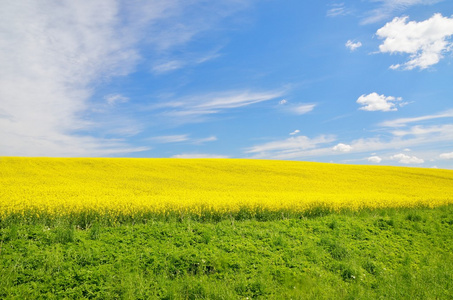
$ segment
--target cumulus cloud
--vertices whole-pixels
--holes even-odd
[[[343,152],[350,152],[352,150],[352,146],[346,144],[340,143],[338,144],[332,148],[334,151]]]
[[[399,163],[408,164],[419,164],[424,163],[424,160],[415,156],[411,156],[401,153],[391,156],[391,159],[396,160],[398,160]]]
[[[443,54],[449,52],[453,49],[453,44],[449,39],[453,34],[453,18],[444,17],[440,14],[434,14],[431,18],[421,22],[411,21],[408,22],[408,17],[397,17],[383,27],[376,31],[376,35],[385,41],[379,47],[380,53],[402,53],[409,54],[410,60],[404,63],[392,65],[390,68],[395,69],[402,68],[408,70],[416,68],[424,69],[437,63],[443,58]]]
[[[345,45],[349,50],[350,48],[350,51],[353,51],[362,46],[362,43],[360,42],[354,42],[350,40],[348,40]]]
[[[442,159],[453,159],[453,152],[449,152],[451,153],[443,153],[438,156]]]
[[[296,130],[292,132],[291,131],[290,135],[295,135],[301,132],[299,131],[301,130]]]
[[[280,105],[283,105],[289,102],[285,99],[283,99],[280,101],[279,102]]]
[[[369,162],[376,163],[380,163],[382,160],[382,158],[378,156],[370,156],[372,157],[368,157],[367,159]]]
[[[362,105],[359,110],[372,111],[385,111],[383,112],[391,111],[395,111],[397,110],[395,102],[401,101],[403,99],[400,97],[396,97],[390,96],[380,95],[374,92],[367,95],[362,95],[358,98],[356,102]]]

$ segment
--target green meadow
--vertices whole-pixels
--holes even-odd
[[[20,221],[4,220],[0,221],[0,299],[453,299],[453,205],[434,208],[385,209],[332,213],[322,210],[297,216],[286,217],[255,218],[238,215],[215,220],[194,220],[189,217],[166,220],[157,218],[138,223],[126,222],[113,225],[101,222],[89,223],[86,228],[63,219],[52,223],[38,222],[26,224]]]

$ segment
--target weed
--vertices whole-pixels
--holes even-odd
[[[54,232],[54,238],[55,242],[64,244],[74,242],[74,226],[66,224],[62,224],[55,227]]]

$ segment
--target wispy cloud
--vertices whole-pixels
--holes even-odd
[[[218,140],[216,136],[211,136],[204,138],[194,139],[193,142],[195,144],[202,144],[208,142],[213,142]]]
[[[152,72],[156,74],[162,74],[169,73],[176,70],[186,67],[192,67],[212,60],[221,56],[218,52],[218,48],[210,53],[196,56],[192,55],[188,57],[187,56],[178,56],[177,58],[173,58],[169,60],[165,60],[161,61],[155,63],[152,68]]]
[[[287,159],[301,157],[299,154],[301,153],[305,153],[306,150],[318,148],[319,146],[330,143],[336,140],[334,136],[328,136],[322,135],[314,138],[310,138],[306,136],[301,136],[286,138],[288,139],[274,141],[254,146],[246,149],[245,153],[250,154],[254,154],[256,158],[264,158]]]
[[[185,63],[179,60],[173,60],[169,61],[163,62],[157,64],[152,67],[152,71],[155,73],[159,74],[166,73],[182,68],[185,64]]]
[[[387,127],[401,127],[406,126],[411,123],[430,120],[442,118],[453,118],[453,110],[448,110],[437,114],[427,115],[418,117],[408,118],[401,118],[393,120],[385,121],[379,124],[380,126]]]
[[[229,156],[213,154],[199,153],[184,153],[182,154],[178,154],[171,157],[174,158],[178,158],[187,159],[194,158],[192,159],[205,158],[229,158]]]
[[[233,13],[248,6],[248,1],[217,1],[210,3],[195,0],[183,2],[177,0],[137,1],[67,1],[60,3],[25,1],[4,2],[0,11],[0,97],[0,155],[83,156],[98,156],[147,150],[147,147],[132,147],[123,139],[101,139],[89,134],[94,126],[105,133],[113,132],[111,128],[99,128],[110,123],[97,121],[109,119],[107,115],[91,117],[94,88],[100,82],[105,82],[113,77],[131,74],[141,58],[140,47],[144,45],[158,57],[164,50],[168,52],[174,47],[190,42],[200,33],[212,29],[221,20]],[[104,100],[111,104],[127,101],[119,95],[112,95]],[[114,117],[119,123],[123,116],[116,111]],[[131,134],[135,131],[122,128]],[[111,113],[106,109],[103,113]]]
[[[109,105],[114,105],[120,103],[126,103],[130,100],[129,98],[124,96],[120,94],[111,94],[104,97],[104,98]]]
[[[159,143],[171,143],[184,142],[189,140],[189,136],[186,134],[182,135],[173,135],[161,136],[150,138],[150,140]]]
[[[280,101],[279,102],[279,109],[284,112],[291,114],[293,114],[302,115],[310,112],[313,111],[316,106],[316,104],[312,103],[294,103],[289,101],[285,99],[284,99]]]
[[[362,20],[362,24],[367,24],[379,22],[392,17],[397,13],[400,13],[405,10],[412,6],[419,5],[430,5],[444,1],[442,0],[370,0],[377,4],[377,7],[367,13],[365,18]]]
[[[21,1],[4,3],[0,12],[0,58],[0,100],[0,109],[10,115],[12,119],[0,119],[0,150],[3,155],[100,155],[128,151],[140,151],[144,149],[131,147],[119,140],[99,140],[93,137],[73,134],[90,126],[92,122],[79,117],[88,109],[88,100],[92,94],[90,85],[98,80],[125,74],[132,70],[139,56],[134,47],[133,39],[116,30],[120,21],[117,17],[120,7],[114,2],[94,2],[86,1],[68,2],[58,5],[48,2]],[[89,18],[91,14],[97,18]]]
[[[312,111],[315,108],[316,104],[298,104],[289,109],[294,113],[300,115],[305,114]]]
[[[344,3],[337,3],[331,5],[326,14],[329,17],[335,17],[349,15],[351,12],[351,10],[347,8],[346,7]]]
[[[211,136],[204,138],[191,138],[188,134],[184,134],[182,135],[174,135],[160,136],[149,138],[150,141],[153,141],[157,143],[178,143],[183,142],[195,144],[204,144],[202,143],[217,141],[217,137],[215,136]]]
[[[252,91],[229,91],[225,92],[214,93],[191,96],[169,101],[153,106],[152,109],[160,110],[160,114],[173,118],[175,122],[190,122],[204,120],[202,116],[217,114],[229,110],[248,106],[254,104],[275,99],[282,96],[285,92],[281,91],[266,91],[262,92]]]
[[[336,137],[325,135],[319,136],[313,139],[303,136],[269,142],[246,149],[245,153],[250,154],[254,154],[254,158],[287,159],[303,159],[309,157],[320,157],[360,153],[370,153],[380,151],[391,151],[395,149],[399,149],[404,152],[407,148],[412,147],[431,145],[444,145],[453,143],[453,126],[448,124],[444,126],[440,126],[436,129],[423,131],[418,134],[410,136],[402,135],[395,135],[389,138],[373,137],[356,139],[347,144],[341,143],[334,145],[331,144],[336,141]]]
[[[391,132],[393,135],[402,137],[407,136],[415,136],[432,134],[436,133],[440,133],[453,132],[453,125],[451,124],[445,124],[443,125],[424,126],[420,125],[414,126],[406,130],[396,130]]]
[[[391,70],[400,68],[410,70],[416,68],[425,69],[437,63],[443,58],[443,54],[453,50],[453,43],[446,39],[453,35],[453,18],[444,17],[440,14],[434,14],[431,18],[421,22],[412,21],[408,22],[408,17],[395,18],[377,31],[376,35],[385,41],[379,47],[380,53],[405,53],[410,55],[410,60],[402,64],[398,64],[390,66]]]

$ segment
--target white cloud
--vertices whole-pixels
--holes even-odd
[[[284,99],[280,101],[279,102],[280,105],[283,105],[289,102],[285,99]]]
[[[210,142],[218,140],[216,136],[211,136],[204,138],[190,138],[189,135],[185,134],[183,135],[175,135],[161,136],[149,138],[149,140],[159,143],[174,143],[185,142],[195,144],[202,144],[206,142]]]
[[[232,93],[228,95],[213,95],[212,97],[208,97],[205,101],[200,102],[195,105],[194,108],[199,109],[209,109],[211,110],[236,108],[274,99],[281,96],[282,92],[252,92],[244,91],[246,92]]]
[[[246,153],[254,153],[270,151],[276,151],[281,150],[285,151],[302,150],[314,148],[318,145],[328,143],[334,140],[334,137],[324,136],[325,135],[312,139],[305,136],[291,137],[287,139],[279,141],[270,142],[260,145],[254,146],[248,149]]]
[[[396,160],[398,160],[399,163],[408,164],[419,164],[424,163],[424,160],[415,156],[411,156],[401,153],[392,156],[391,159]]]
[[[420,22],[412,21],[408,22],[408,17],[397,17],[376,32],[377,36],[385,41],[379,47],[380,53],[406,53],[410,55],[410,60],[403,64],[392,65],[391,69],[403,68],[409,70],[416,68],[424,69],[439,62],[443,57],[443,53],[450,52],[453,48],[453,43],[447,40],[453,33],[453,18],[444,17],[440,14],[435,14],[429,19]]]
[[[453,152],[449,152],[451,153],[443,153],[438,156],[442,159],[453,159]]]
[[[216,136],[211,136],[204,138],[194,139],[193,142],[195,144],[202,144],[206,142],[211,142],[216,141],[218,140]]]
[[[417,5],[431,5],[442,1],[444,0],[370,0],[373,2],[378,4],[378,7],[368,12],[366,17],[362,20],[361,24],[366,24],[375,23],[383,20],[393,16],[397,13],[399,13],[404,10],[412,6]]]
[[[199,95],[187,97],[172,101],[168,101],[157,106],[154,106],[154,109],[163,109],[162,114],[167,117],[177,117],[177,119],[173,119],[173,121],[182,123],[187,122],[192,122],[202,120],[203,115],[210,115],[220,113],[226,110],[248,106],[253,104],[271,100],[282,96],[283,92],[279,91],[252,92],[250,91],[229,91],[225,92]]]
[[[345,3],[340,3],[336,4],[332,4],[330,9],[328,10],[326,14],[328,17],[332,17],[343,16],[347,15],[351,13],[351,10],[346,8],[344,4]]]
[[[189,140],[189,138],[187,134],[183,134],[185,135],[175,135],[161,136],[150,138],[150,140],[152,140],[158,143],[171,143],[184,142]]]
[[[395,111],[397,110],[395,102],[403,100],[400,96],[396,98],[392,96],[379,95],[374,92],[367,95],[362,95],[358,98],[356,102],[362,105],[359,110],[372,111]]]
[[[369,162],[376,163],[380,163],[382,160],[382,158],[378,156],[370,156],[372,157],[368,157],[367,159]]]
[[[191,1],[183,2],[175,0],[137,1],[130,2],[118,0],[96,1],[83,0],[77,1],[63,1],[57,5],[52,1],[37,2],[32,0],[2,2],[0,13],[0,136],[0,155],[29,156],[98,156],[147,150],[147,147],[132,147],[123,139],[101,139],[87,134],[95,128],[103,135],[112,129],[101,127],[112,122],[101,123],[97,120],[114,119],[108,115],[92,117],[94,101],[90,98],[96,93],[93,88],[113,77],[128,75],[133,71],[141,58],[139,48],[144,45],[150,50],[167,50],[190,41],[201,32],[208,30],[225,17],[246,6],[246,2],[228,1],[217,1],[207,4],[203,1]],[[134,124],[132,128],[120,128],[117,132],[134,132],[141,127]],[[126,125],[123,114],[115,114],[115,120]],[[125,100],[117,97],[109,99],[113,104]],[[112,110],[105,110],[104,114],[110,114]],[[158,58],[160,52],[155,52]]]
[[[301,105],[297,105],[290,108],[291,112],[292,112],[299,115],[305,114],[313,110],[316,105],[314,104],[299,104]]]
[[[295,135],[301,132],[299,131],[301,130],[296,130],[292,132],[291,131],[290,135]]]
[[[333,136],[328,136],[322,135],[312,139],[304,136],[291,137],[287,139],[270,142],[254,146],[246,149],[246,153],[256,154],[255,158],[263,158],[263,157],[279,159],[287,159],[292,158],[301,157],[300,153],[310,149],[315,149],[321,145],[330,143],[336,140]],[[329,151],[331,152],[331,148]]]
[[[437,114],[421,116],[420,117],[408,118],[402,118],[389,121],[386,121],[379,124],[380,126],[389,127],[402,127],[408,125],[406,124],[417,122],[429,120],[443,118],[452,118],[453,116],[453,110],[448,110]]]
[[[306,137],[298,136],[299,139],[293,138],[257,145],[248,149],[245,153],[255,153],[254,158],[289,159],[297,159],[309,157],[319,157],[336,155],[340,155],[345,152],[335,151],[332,146],[326,145],[335,141],[335,137],[323,135],[314,139],[310,139]],[[415,147],[425,145],[450,145],[453,141],[453,128],[449,126],[436,132],[408,137],[395,136],[392,138],[380,138],[376,137],[356,139],[349,143],[350,149],[349,153],[356,153],[373,152],[387,150],[402,149],[406,150],[410,147]]]
[[[395,65],[390,65],[389,68],[393,70],[396,70],[400,68],[402,66],[399,64],[393,64]]]
[[[350,40],[348,40],[345,45],[349,50],[350,48],[350,51],[353,51],[362,46],[362,44],[359,40],[359,42],[354,42]]]
[[[88,100],[92,94],[91,84],[97,81],[126,74],[132,70],[139,56],[133,47],[134,39],[116,30],[120,23],[117,18],[119,7],[115,2],[73,1],[56,4],[49,2],[21,1],[17,2],[4,2],[0,11],[0,78],[0,109],[10,116],[10,119],[0,118],[0,151],[1,155],[50,156],[70,156],[101,155],[118,152],[123,154],[125,150],[140,151],[144,148],[134,148],[118,140],[104,141],[89,136],[77,135],[73,133],[92,126],[93,122],[79,118],[89,107]]]
[[[352,150],[352,146],[346,144],[340,143],[338,144],[332,148],[334,151],[343,152],[350,152]]]
[[[211,52],[200,56],[188,55],[180,57],[176,59],[169,59],[160,61],[153,65],[151,69],[152,72],[159,75],[160,74],[169,73],[176,70],[186,67],[194,66],[200,64],[207,62],[216,58],[220,56],[218,52],[220,48],[219,48]]]
[[[125,103],[129,101],[130,99],[127,97],[123,96],[120,94],[111,94],[104,97],[104,98],[109,105],[114,105],[118,103]]]
[[[172,158],[180,158],[184,159],[195,158],[229,158],[228,156],[213,154],[194,153],[182,153],[184,154],[180,154],[172,156]]]
[[[403,136],[412,135],[416,136],[423,135],[427,135],[435,133],[444,133],[453,132],[453,125],[451,124],[446,124],[444,125],[425,126],[417,125],[412,127],[407,130],[396,130],[391,132],[393,135],[403,137]]]
[[[152,71],[155,73],[162,74],[160,73],[165,73],[169,72],[182,68],[185,64],[184,62],[177,60],[171,60],[173,61],[169,61],[162,63],[158,64],[152,67]]]

